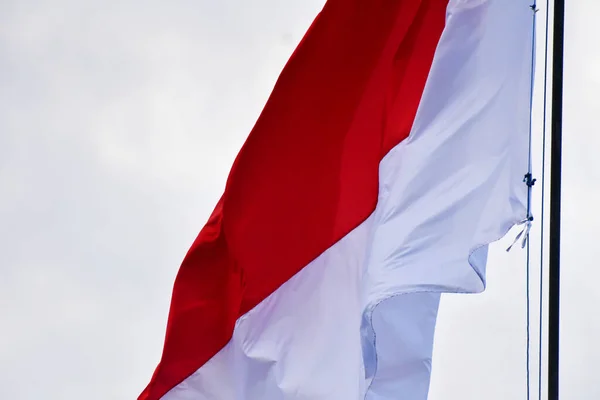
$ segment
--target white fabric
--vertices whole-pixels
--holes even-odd
[[[172,400],[425,400],[428,392],[435,321],[441,292],[478,292],[484,290],[487,244],[504,236],[510,227],[525,217],[526,187],[521,180],[527,171],[527,159],[531,66],[532,11],[527,0],[450,0],[446,27],[440,41],[411,135],[387,155],[380,165],[380,197],[376,211],[369,219],[302,270],[287,283],[237,322],[232,341],[202,368],[162,398]]]
[[[380,196],[375,216],[365,277],[366,307],[363,318],[363,341],[367,377],[373,378],[367,400],[396,399],[400,393],[403,399],[426,399],[431,365],[432,340],[438,303],[435,293],[446,292],[476,293],[484,290],[487,244],[503,237],[512,226],[526,217],[527,186],[522,182],[528,167],[528,138],[532,65],[532,12],[529,2],[521,0],[458,0],[449,4],[446,26],[439,43],[418,112],[409,139],[393,149],[382,162],[380,168]],[[413,305],[412,292],[433,292],[430,297],[420,301],[430,303],[428,310]],[[408,308],[412,325],[406,328],[406,320],[395,316],[396,311]],[[395,345],[399,337],[419,336],[404,346]]]

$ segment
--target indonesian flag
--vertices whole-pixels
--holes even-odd
[[[222,198],[186,256],[175,282],[162,359],[139,400],[426,400],[430,377],[434,331],[441,292],[471,293],[484,291],[487,247],[526,217],[527,186],[522,181],[527,169],[532,70],[533,11],[528,0],[328,0],[284,69],[263,111],[233,165]]]

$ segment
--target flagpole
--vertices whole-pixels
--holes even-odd
[[[549,302],[548,321],[549,325],[548,344],[548,400],[559,400],[559,339],[560,317],[560,252],[561,206],[562,160],[562,124],[563,90],[564,40],[564,22],[565,0],[554,0],[553,47],[552,104],[551,132],[550,207],[549,258]]]

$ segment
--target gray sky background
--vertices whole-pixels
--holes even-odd
[[[97,400],[135,398],[147,382],[160,356],[173,280],[181,260],[220,196],[231,162],[261,110],[280,70],[325,0],[175,0],[171,1],[109,0],[91,3],[78,0],[0,0],[0,399]],[[600,219],[596,209],[600,201],[600,139],[597,133],[600,103],[599,1],[579,0],[567,4],[564,154],[562,393],[566,399],[599,399],[600,324],[597,262],[600,248],[595,242]],[[492,400],[525,399],[525,268],[523,251],[503,252],[516,232],[493,248],[488,268],[488,290],[482,295],[444,297],[437,333],[431,399]],[[543,40],[540,35],[535,113],[535,144],[539,150]],[[539,217],[533,232],[533,249],[539,248]],[[537,329],[534,323],[531,355],[536,359]],[[533,278],[536,286],[539,258],[535,249]],[[539,184],[536,188],[536,216],[539,212]],[[544,8],[541,4],[539,27],[543,28]]]

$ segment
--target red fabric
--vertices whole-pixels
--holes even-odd
[[[268,296],[305,266],[366,219],[375,209],[378,193],[378,165],[383,156],[409,134],[439,38],[444,26],[447,0],[329,0],[286,65],[261,115],[234,163],[222,198],[183,261],[174,287],[163,356],[149,385],[140,396],[139,400],[157,400],[203,365],[229,342],[236,320]]]

